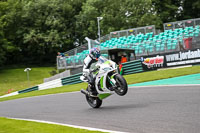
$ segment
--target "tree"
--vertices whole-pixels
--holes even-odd
[[[97,24],[97,17],[104,17],[100,22],[101,32],[101,36],[108,34],[113,31],[115,31],[152,25],[156,25],[159,29],[163,27],[163,23],[167,22],[200,17],[200,4],[198,0],[161,0],[106,0],[52,0],[0,0],[0,64],[11,64],[22,63],[24,64],[29,63],[37,64],[46,62],[51,63],[55,63],[55,59],[57,51],[61,51],[63,52],[75,47],[75,43],[81,44],[85,43],[85,36],[94,39],[98,38],[97,33],[98,29]]]
[[[50,1],[46,0],[16,0],[10,0],[6,2],[9,8],[7,8],[5,13],[5,17],[2,22],[6,24],[3,27],[4,38],[11,42],[15,48],[15,50],[7,54],[9,59],[6,63],[16,63],[23,62],[23,64],[30,63],[38,63],[51,62],[55,62],[56,53],[61,50],[66,51],[74,47],[73,43],[75,40],[74,36],[75,32],[74,27],[74,19],[75,21],[74,15],[79,14],[77,13],[81,8],[81,3],[77,0],[72,1],[70,0],[54,0]]]
[[[15,48],[9,40],[8,42],[8,39],[4,36],[6,36],[4,32],[4,29],[8,23],[6,22],[10,20],[9,19],[8,20],[6,15],[7,13],[8,8],[9,10],[9,5],[7,1],[0,1],[0,66],[1,66],[5,63],[6,59],[6,56],[7,52],[12,52]]]
[[[154,25],[160,25],[161,21],[159,17],[157,17],[156,12],[154,7],[152,7],[152,1],[150,0],[125,0],[127,1],[121,0],[87,0],[83,5],[82,10],[79,15],[76,16],[77,20],[77,25],[76,29],[82,29],[77,33],[80,35],[87,36],[93,39],[97,39],[97,17],[101,16],[104,19],[100,21],[101,26],[102,35],[108,34],[112,31],[121,30],[131,28],[136,28],[141,26]]]
[[[200,18],[200,1],[198,0],[182,0],[182,8],[183,12],[182,10],[182,15],[180,19],[187,19]]]
[[[156,12],[157,16],[161,19],[162,23],[177,21],[177,20],[181,13],[180,14],[181,10],[180,8],[181,6],[181,1],[183,0],[161,0],[163,1],[157,0],[152,0],[152,4],[154,4],[151,6],[155,7]],[[160,27],[162,30],[163,26],[161,24]]]

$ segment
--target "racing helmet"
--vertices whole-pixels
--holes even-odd
[[[95,47],[90,50],[90,54],[93,59],[98,59],[99,58],[101,54],[100,55],[100,50],[97,48]]]

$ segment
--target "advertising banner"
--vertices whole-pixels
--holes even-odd
[[[197,50],[192,50],[181,52],[181,51],[176,53],[170,54],[166,54],[165,56],[166,60],[165,64],[166,62],[166,67],[176,66],[187,65],[196,64],[200,63],[200,49],[195,49]]]
[[[160,56],[158,55],[155,57],[146,57],[148,58],[142,57],[141,59],[142,63],[148,68],[156,68],[163,67],[164,61],[164,56]]]
[[[180,51],[175,52],[171,53],[155,55],[141,57],[141,61],[143,65],[143,69],[148,71],[149,70],[154,70],[158,68],[164,67],[173,67],[187,65],[200,64],[200,49],[195,49],[197,50]]]

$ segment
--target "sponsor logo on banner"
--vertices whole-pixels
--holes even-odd
[[[146,65],[147,65],[148,68],[157,67],[162,67],[164,62],[164,56],[155,56],[157,57],[146,58],[142,58],[142,63]]]
[[[194,51],[192,51],[182,52],[177,53],[168,55],[166,55],[166,58],[167,66],[171,66],[182,65],[188,64],[199,63],[200,61],[200,50],[198,49]]]

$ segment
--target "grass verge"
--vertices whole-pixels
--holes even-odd
[[[200,73],[200,66],[195,66],[191,67],[175,69],[169,69],[157,71],[153,71],[141,73],[133,74],[128,75],[124,76],[128,84],[140,83],[143,82],[156,80],[169,78],[186,75]],[[23,94],[21,94],[14,96],[2,98],[1,97],[0,102],[3,101],[10,100],[27,97],[43,95],[50,94],[60,93],[67,92],[78,91],[83,88],[86,88],[87,84],[85,83],[79,83],[81,84],[68,85],[52,89],[43,90],[39,91],[35,91]]]
[[[37,96],[51,94],[62,93],[67,92],[71,92],[78,91],[83,88],[86,88],[87,86],[87,84],[85,83],[78,83],[80,84],[68,85],[64,86],[51,89],[36,91],[31,92],[27,93],[23,93],[18,95],[2,98],[0,98],[0,102],[3,101],[11,100],[16,99],[28,97]]]
[[[27,77],[27,73],[25,72],[24,71],[25,68],[18,68],[12,69],[14,68],[5,69],[1,69],[0,72],[0,95],[3,95],[7,93],[9,89],[13,92],[16,91],[28,88],[31,86],[34,86],[38,84],[43,83],[43,79],[51,76],[50,73],[50,72],[55,69],[52,67],[34,67],[36,68],[31,68],[31,71],[29,71],[29,76],[30,82],[28,82]]]
[[[136,74],[128,75],[125,76],[126,79],[128,84],[132,84],[144,82],[156,80],[171,78],[181,76],[193,74],[200,73],[200,66],[194,66],[190,67],[181,68],[173,69],[162,69],[158,71],[152,71],[141,73]]]
[[[70,127],[53,124],[50,124],[35,122],[21,120],[17,120],[5,118],[0,117],[0,133],[103,133],[99,131],[91,131],[83,129],[81,129]]]

